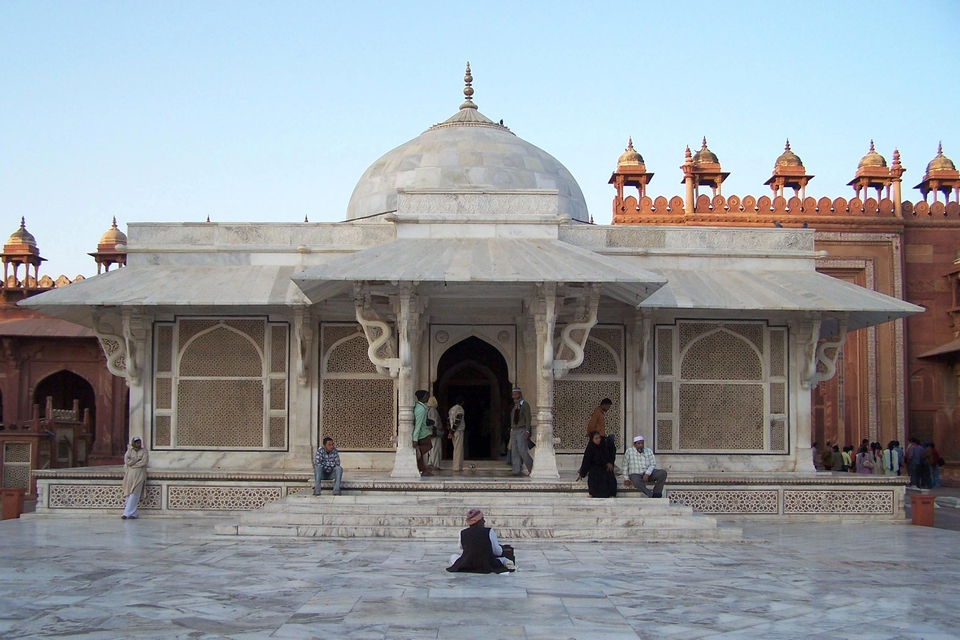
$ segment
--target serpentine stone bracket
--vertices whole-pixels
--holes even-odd
[[[354,286],[354,298],[357,322],[361,325],[368,342],[367,355],[379,374],[397,378],[399,374],[401,363],[395,352],[391,326],[380,319],[373,307],[369,291],[359,285]],[[387,345],[389,356],[384,358],[377,354],[384,345]],[[380,331],[375,338],[374,330]]]
[[[818,318],[812,321],[809,337],[803,344],[804,352],[803,368],[801,372],[801,387],[807,390],[812,389],[815,384],[813,380],[816,374],[817,353],[817,349],[821,324],[821,320]],[[803,325],[803,329],[807,328]]]
[[[600,291],[600,284],[591,284],[587,293],[581,302],[585,302],[586,312],[578,314],[578,321],[567,324],[561,334],[561,349],[565,348],[570,350],[573,355],[571,359],[554,359],[553,366],[555,378],[560,379],[571,370],[580,366],[584,359],[584,351],[591,329],[596,325]],[[573,331],[582,331],[579,340],[572,340]]]
[[[832,379],[836,372],[837,361],[842,348],[845,343],[848,324],[847,318],[844,316],[838,319],[838,327],[837,334],[830,338],[820,339],[819,334],[822,323],[817,319],[813,324],[810,340],[805,345],[805,357],[804,370],[801,377],[801,386],[805,389],[815,389],[819,383]]]
[[[845,316],[838,321],[838,331],[837,335],[831,338],[822,340],[817,349],[817,361],[818,365],[823,365],[823,371],[819,371],[819,366],[814,374],[811,388],[815,388],[817,384],[831,379],[836,373],[836,366],[838,358],[842,348],[845,343],[847,330],[847,320]],[[832,351],[832,355],[826,352]]]

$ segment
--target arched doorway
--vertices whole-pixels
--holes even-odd
[[[54,411],[54,422],[57,426],[57,466],[72,466],[85,464],[95,438],[96,412],[96,395],[92,386],[82,377],[70,371],[62,370],[43,379],[36,387],[33,397],[33,403],[40,406],[40,414],[43,418],[48,397],[52,398],[52,407]],[[81,424],[85,410],[89,410],[89,433]],[[74,400],[78,402],[78,412],[73,414]]]
[[[466,435],[464,446],[466,460],[494,460],[499,459],[504,438],[509,432],[509,428],[503,424],[511,403],[507,363],[500,352],[493,346],[476,337],[469,337],[450,347],[442,356],[438,364],[434,393],[444,416],[459,396],[463,398],[465,411]],[[449,441],[445,446],[445,450],[450,448]]]
[[[74,400],[79,400],[79,413],[77,420],[82,420],[84,410],[89,408],[91,428],[95,425],[96,395],[92,386],[82,377],[72,372],[63,370],[46,377],[38,384],[34,393],[33,403],[40,405],[41,417],[45,409],[47,397],[52,397],[53,409],[68,411],[73,409]]]

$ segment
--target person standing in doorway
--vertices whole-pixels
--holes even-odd
[[[141,437],[134,437],[124,457],[124,475],[122,488],[125,504],[122,519],[138,519],[138,504],[144,488],[147,474],[146,470],[149,456],[147,450],[143,448]]]
[[[449,426],[448,438],[452,440],[453,446],[453,457],[452,468],[454,472],[463,472],[464,450],[465,414],[463,407],[464,401],[463,397],[457,396],[455,405],[450,408],[448,412],[448,428]]]
[[[514,476],[523,475],[522,464],[526,464],[528,474],[532,471],[533,461],[529,452],[528,441],[530,437],[531,425],[531,413],[530,408],[523,398],[522,392],[519,387],[515,387],[512,392],[514,403],[511,418],[511,433],[510,437],[511,447],[512,472]]]
[[[439,471],[442,458],[442,438],[444,430],[442,420],[438,408],[438,402],[436,398],[431,396],[426,404],[427,408],[427,423],[428,427],[431,431],[431,437],[432,447],[427,457],[426,465],[432,471]]]
[[[414,407],[414,418],[413,445],[416,450],[416,456],[418,469],[423,476],[427,476],[434,475],[427,469],[426,462],[426,457],[432,447],[431,432],[427,425],[427,408],[424,402],[427,398],[429,394],[426,390],[419,390],[415,392],[416,399],[416,403]]]

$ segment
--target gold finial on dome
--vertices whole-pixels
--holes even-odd
[[[464,103],[460,107],[461,110],[466,109],[472,109],[476,110],[477,108],[472,99],[474,92],[472,85],[473,78],[471,72],[470,63],[467,61],[464,78],[465,85],[463,92],[465,99]]]
[[[642,166],[644,163],[642,156],[635,150],[632,141],[632,135],[628,139],[628,144],[624,152],[620,156],[618,160],[618,166]]]
[[[955,171],[956,167],[952,160],[945,156],[942,151],[942,142],[938,144],[938,151],[936,156],[928,163],[926,171],[928,174],[934,171]]]

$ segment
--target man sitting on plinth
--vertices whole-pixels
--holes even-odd
[[[329,437],[325,437],[322,442],[322,446],[318,448],[314,460],[315,478],[314,493],[315,497],[321,495],[321,480],[334,479],[333,495],[341,495],[341,481],[343,471],[340,462],[339,453],[334,445],[334,441]]]
[[[667,477],[667,471],[656,468],[655,454],[650,450],[645,449],[643,436],[639,435],[633,439],[634,447],[629,449],[625,452],[623,474],[625,476],[624,485],[628,486],[632,485],[643,492],[647,497],[661,498],[664,484]],[[646,486],[647,482],[654,483],[653,490]]]

